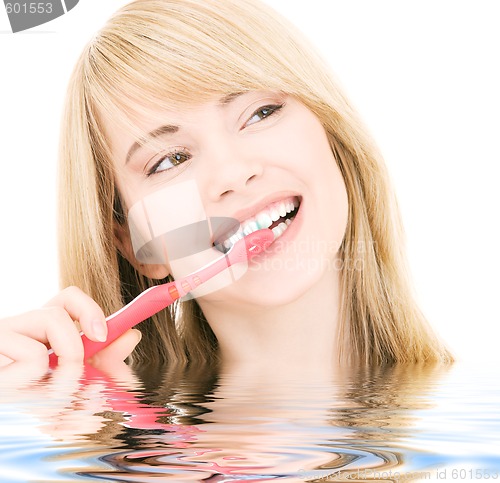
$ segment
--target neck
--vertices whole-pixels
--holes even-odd
[[[307,377],[317,379],[328,378],[337,360],[338,320],[340,296],[339,291],[339,272],[325,272],[317,283],[300,297],[284,305],[268,307],[253,305],[243,308],[205,304],[200,300],[201,307],[219,342],[222,369],[229,368],[247,375],[261,376],[267,379],[271,371],[274,377],[281,379]]]

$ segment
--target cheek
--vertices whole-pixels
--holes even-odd
[[[308,182],[311,195],[314,199],[321,226],[325,231],[324,236],[335,244],[336,248],[340,247],[346,231],[348,220],[348,197],[344,179],[330,146],[326,133],[320,125],[312,123],[307,131],[309,136],[308,143],[302,144],[295,142],[293,144],[298,155],[295,159],[306,158],[306,163],[297,163],[297,169],[301,169],[303,178]]]
[[[274,132],[275,139],[280,139],[279,146],[281,153],[281,159],[289,168],[309,174],[319,171],[325,174],[325,171],[330,171],[335,162],[326,134],[320,122],[311,112],[304,108],[294,116],[291,116],[289,121],[280,125],[278,132]]]
[[[190,180],[185,182],[164,186],[144,195],[131,206],[128,212],[128,220],[133,247],[135,254],[142,253],[141,263],[172,263],[176,260],[189,256],[202,250],[202,246],[208,249],[212,247],[207,218],[196,181]],[[198,240],[195,246],[186,245],[186,239]]]
[[[281,168],[291,173],[303,183],[306,193],[314,207],[309,213],[315,227],[315,231],[321,238],[330,240],[338,249],[344,237],[348,221],[348,197],[343,177],[337,162],[334,156],[325,130],[314,114],[304,108],[288,122],[281,125],[278,133],[274,132],[274,142],[280,138],[279,146],[274,147],[275,159],[279,159]]]

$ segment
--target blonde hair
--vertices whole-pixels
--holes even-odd
[[[348,228],[339,254],[344,262],[341,274],[342,299],[340,359],[344,361],[401,362],[452,360],[451,355],[430,328],[415,302],[407,275],[402,227],[398,209],[384,164],[375,146],[322,60],[292,26],[267,6],[256,0],[136,0],[118,11],[88,45],[79,59],[70,82],[63,122],[60,171],[60,256],[62,285],[77,285],[91,295],[109,314],[146,287],[158,282],[140,276],[116,250],[113,237],[113,226],[121,216],[110,153],[101,119],[104,114],[139,138],[142,134],[134,122],[134,115],[156,109],[183,106],[233,93],[262,89],[280,91],[296,97],[318,117],[325,129],[345,182],[349,204]],[[216,354],[217,342],[196,301],[175,305],[141,326],[143,340],[135,354],[134,359],[181,361],[212,358]],[[353,270],[348,261],[362,260],[362,270]]]

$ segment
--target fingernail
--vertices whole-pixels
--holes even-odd
[[[140,330],[136,329],[131,329],[136,333],[138,340],[137,344],[138,343],[141,341],[142,337],[142,332]]]
[[[94,320],[92,323],[92,328],[94,335],[98,341],[103,342],[105,342],[107,338],[107,327],[105,326],[105,322],[99,319],[98,320]]]

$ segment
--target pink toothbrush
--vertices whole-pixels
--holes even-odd
[[[179,280],[149,288],[142,293],[121,309],[106,318],[108,325],[108,335],[105,342],[96,342],[89,339],[81,332],[84,349],[85,359],[89,358],[109,345],[121,335],[131,328],[155,314],[232,265],[246,261],[265,250],[274,241],[274,235],[270,229],[262,229],[248,235],[236,242],[226,254],[195,272]],[[51,348],[49,354],[49,362],[51,366],[57,364],[57,356]]]

